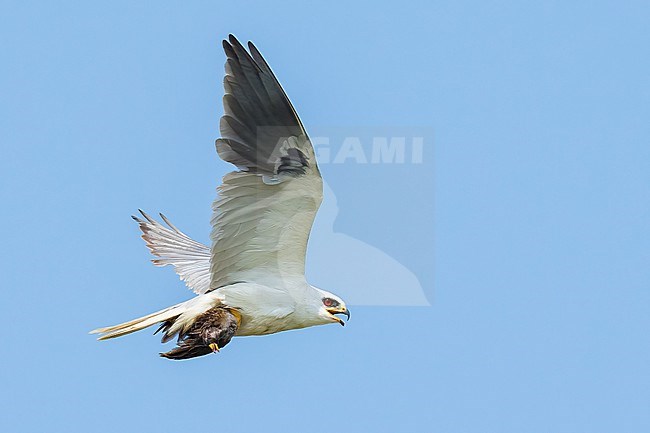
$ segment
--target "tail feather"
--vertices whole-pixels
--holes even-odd
[[[157,323],[164,322],[177,317],[185,311],[185,303],[181,303],[142,317],[117,325],[96,329],[89,332],[92,334],[103,334],[98,337],[98,340],[104,340],[118,337],[138,331],[153,325]]]

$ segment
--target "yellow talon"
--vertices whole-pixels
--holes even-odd
[[[216,343],[213,343],[209,344],[210,349],[214,352],[219,352],[220,350],[217,344]]]

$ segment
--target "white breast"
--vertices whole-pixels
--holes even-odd
[[[320,319],[312,307],[315,295],[315,290],[303,281],[297,281],[289,282],[280,282],[274,287],[253,283],[239,283],[223,287],[216,290],[223,298],[222,303],[239,310],[242,316],[241,324],[236,334],[238,336],[263,335],[270,334],[292,329],[297,329],[321,324]]]

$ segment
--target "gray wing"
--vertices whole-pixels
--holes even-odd
[[[230,35],[229,41],[223,41],[223,46],[227,56],[223,103],[225,112],[220,121],[221,137],[215,142],[219,156],[224,160],[232,163],[244,170],[275,176],[279,174],[296,175],[305,174],[306,167],[310,166],[317,170],[313,149],[302,124],[289,100],[272,71],[255,46],[249,42],[250,55],[234,36]],[[290,138],[294,139],[293,143],[288,142]]]
[[[322,200],[322,180],[316,163],[314,150],[302,124],[288,98],[266,62],[252,43],[248,44],[250,53],[232,35],[223,44],[227,56],[223,103],[225,112],[220,122],[221,138],[216,141],[217,152],[221,158],[236,165],[241,171],[228,173],[219,189],[219,196],[213,205],[212,232],[211,289],[238,281],[259,281],[264,279],[303,278],[306,247],[313,220]]]
[[[151,253],[158,258],[152,260],[153,265],[160,266],[172,265],[175,271],[188,287],[198,294],[207,292],[210,285],[210,251],[209,247],[192,239],[178,229],[162,214],[159,214],[168,227],[161,224],[139,209],[145,220],[132,216],[138,224],[142,232],[142,237]]]

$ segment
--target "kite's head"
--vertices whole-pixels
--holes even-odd
[[[344,326],[345,322],[340,318],[335,315],[337,314],[341,314],[346,316],[348,321],[350,317],[350,313],[346,306],[345,302],[337,296],[329,292],[319,289],[315,289],[319,292],[320,300],[319,316],[327,322],[336,322]]]

